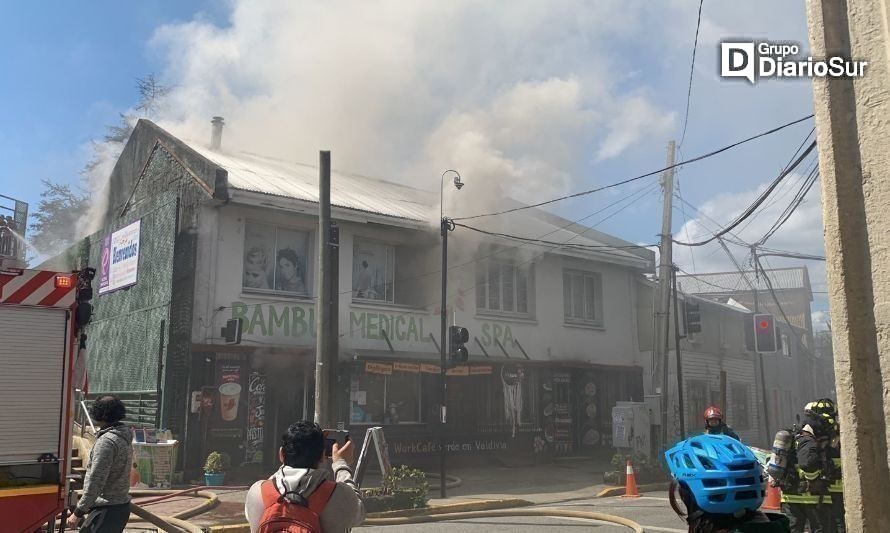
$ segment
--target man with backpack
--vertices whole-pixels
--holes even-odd
[[[279,456],[282,466],[267,480],[256,482],[250,489],[245,500],[245,515],[250,525],[251,533],[336,533],[345,532],[363,523],[365,513],[360,492],[353,479],[350,467],[354,451],[352,443],[348,440],[342,447],[335,443],[332,452],[330,469],[326,463],[324,434],[321,427],[311,421],[301,421],[291,425],[283,436]],[[336,481],[330,480],[330,470],[334,473]]]
[[[837,421],[832,411],[821,400],[807,404],[802,427],[795,432],[793,450],[788,466],[789,476],[783,483],[782,502],[782,510],[790,519],[792,532],[802,533],[808,523],[811,533],[828,533],[833,531],[831,510],[832,498],[829,489],[833,464],[829,456],[830,443],[837,430]]]

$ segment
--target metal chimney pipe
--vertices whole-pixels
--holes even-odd
[[[224,124],[224,118],[219,116],[214,116],[211,122],[212,126],[212,130],[210,148],[214,150],[218,150],[221,148],[222,132]]]

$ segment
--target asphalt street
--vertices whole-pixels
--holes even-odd
[[[515,531],[522,532],[576,531],[589,530],[605,533],[628,532],[628,528],[619,525],[570,517],[495,517],[408,525],[363,527],[361,531],[386,533],[401,532],[425,532],[432,531],[452,533],[499,532]],[[639,498],[593,498],[575,499],[535,506],[536,509],[561,509],[566,510],[596,512],[626,517],[639,523],[647,532],[670,533],[683,533],[687,532],[684,522],[676,516],[670,507],[666,491],[649,493]]]

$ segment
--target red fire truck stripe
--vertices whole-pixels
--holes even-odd
[[[55,274],[54,272],[44,271],[38,271],[35,275],[22,286],[20,288],[4,299],[4,302],[9,303],[22,303],[30,295],[45,283],[53,278]]]
[[[37,305],[44,306],[52,306],[59,302],[63,298],[69,293],[73,291],[72,287],[67,288],[56,288],[41,300]]]
[[[14,279],[18,277],[19,276],[5,275],[0,275],[0,294],[2,294],[2,289],[6,284],[10,282]]]

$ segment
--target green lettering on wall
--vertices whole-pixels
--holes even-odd
[[[406,321],[405,317],[403,315],[399,315],[395,320],[395,326],[394,326],[396,338],[400,341],[404,341],[406,337],[405,332],[403,328]]]
[[[255,329],[258,325],[260,329],[260,334],[264,336],[267,335],[267,332],[265,324],[265,320],[263,314],[262,305],[256,304],[258,305],[254,305],[254,310],[252,318],[250,325],[249,332],[251,335],[255,334]]]
[[[281,310],[281,315],[279,316],[276,306],[272,305],[269,305],[269,316],[268,335],[273,336],[275,335],[275,327],[277,326],[279,330],[283,329],[285,336],[289,335],[289,308],[285,307]]]
[[[309,329],[313,338],[317,337],[316,336],[316,326],[317,326],[315,318],[315,309],[310,307],[309,312]]]
[[[304,337],[308,331],[308,325],[305,319],[305,309],[294,305],[292,314],[293,324],[292,331],[294,336],[298,338]]]
[[[416,321],[414,317],[410,317],[409,322],[407,336],[406,334],[406,339],[410,341],[413,335],[413,341],[418,341],[418,333]]]
[[[378,339],[377,333],[378,325],[377,320],[379,315],[372,314],[368,314],[367,319],[366,338],[373,339]]]
[[[504,325],[504,334],[503,338],[502,343],[505,347],[512,346],[514,341],[511,329],[509,325]]]
[[[491,346],[492,342],[491,335],[491,325],[488,323],[482,323],[482,344],[487,347]]]
[[[364,313],[360,313],[350,312],[350,336],[354,336],[356,328],[358,330],[361,337],[364,338],[365,334],[366,322],[366,318]]]
[[[247,316],[247,312],[248,306],[241,302],[234,302],[232,305],[232,310],[231,319],[242,319],[243,323],[242,325],[249,323]]]

